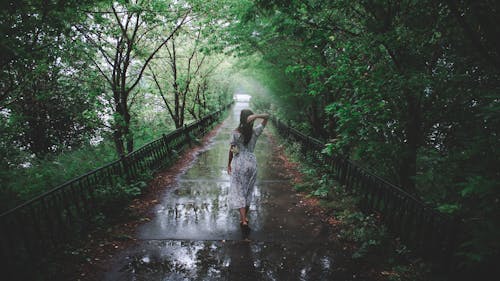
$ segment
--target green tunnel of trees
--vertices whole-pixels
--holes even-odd
[[[477,267],[499,258],[500,244],[500,168],[499,138],[500,122],[500,27],[497,19],[500,9],[499,1],[445,0],[399,1],[387,0],[337,1],[315,0],[200,1],[137,0],[131,1],[88,0],[2,1],[0,23],[1,32],[0,53],[0,152],[1,210],[6,209],[62,181],[131,151],[148,140],[217,109],[231,100],[234,92],[243,91],[252,95],[254,109],[270,112],[301,130],[326,142],[325,153],[340,153],[434,205],[441,211],[462,216],[468,236],[457,252],[466,266]]]

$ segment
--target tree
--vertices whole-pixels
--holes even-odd
[[[3,1],[2,6],[0,24],[2,38],[0,48],[2,55],[0,62],[0,101],[1,119],[7,126],[7,132],[15,135],[11,138],[6,137],[0,141],[8,141],[14,150],[30,151],[38,156],[43,156],[50,152],[59,151],[79,145],[95,129],[93,121],[80,116],[80,112],[93,109],[93,96],[80,94],[79,90],[85,91],[87,85],[78,78],[87,76],[87,60],[79,50],[81,46],[77,40],[68,40],[77,38],[70,26],[82,19],[78,11],[97,1],[66,1],[62,4],[58,1]]]
[[[105,79],[112,94],[113,108],[113,122],[111,126],[117,154],[122,156],[127,152],[132,152],[134,148],[133,133],[130,129],[131,118],[130,107],[133,102],[134,91],[139,84],[146,68],[160,50],[172,39],[179,28],[187,21],[191,9],[170,10],[168,1],[153,0],[149,1],[133,1],[126,3],[111,2],[104,5],[112,10],[96,11],[89,14],[89,25],[78,25],[78,29],[85,37],[88,43],[94,46],[100,56],[92,60],[95,68]],[[156,44],[158,34],[163,38]]]
[[[170,79],[171,87],[163,87],[154,71],[151,69],[152,76],[153,80],[164,103],[167,108],[170,115],[175,124],[176,128],[181,128],[184,124],[186,109],[186,102],[191,89],[191,85],[194,78],[199,72],[205,60],[205,56],[201,53],[201,58],[199,57],[198,42],[200,38],[201,30],[198,30],[194,41],[190,50],[183,49],[185,56],[184,58],[185,62],[183,65],[179,60],[183,57],[179,55],[179,48],[176,42],[176,38],[173,38],[170,43],[166,46],[167,58],[166,62],[164,64],[169,66],[171,77]],[[168,92],[171,88],[173,99],[172,103],[168,100],[164,89]],[[188,42],[185,37],[180,37],[184,43]],[[188,44],[184,44],[185,48]]]
[[[498,257],[500,246],[493,237],[500,232],[500,225],[491,218],[498,216],[500,209],[494,200],[498,200],[499,193],[492,186],[498,186],[500,175],[490,168],[498,166],[498,141],[498,107],[500,82],[498,70],[499,31],[494,21],[499,3],[492,1],[277,1],[256,1],[256,5],[249,4],[245,13],[240,13],[236,26],[246,21],[259,37],[259,41],[248,39],[248,50],[263,53],[263,57],[274,63],[272,48],[283,50],[283,55],[301,59],[294,64],[289,60],[275,65],[304,83],[297,88],[318,104],[326,121],[323,126],[324,133],[330,141],[328,148],[335,153],[343,153],[426,200],[437,204],[442,211],[459,213],[466,218],[468,229],[474,229],[460,249],[469,266],[480,266],[483,261],[494,260]],[[287,41],[299,45],[304,53],[285,47]],[[292,101],[297,93],[278,97],[284,101]]]
[[[223,93],[216,93],[209,90],[213,85],[220,84],[216,81],[210,81],[209,79],[221,63],[228,59],[216,55],[214,51],[210,49],[210,41],[216,32],[216,28],[211,25],[210,21],[204,17],[211,17],[202,11],[200,6],[195,6],[192,15],[193,20],[181,28],[160,53],[159,58],[149,68],[150,79],[156,91],[162,99],[165,107],[176,128],[181,128],[185,123],[187,113],[194,119],[200,118],[210,110],[214,108],[210,101],[209,94],[222,97]],[[212,3],[206,3],[201,7],[210,6]]]

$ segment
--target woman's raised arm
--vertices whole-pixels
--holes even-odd
[[[248,115],[247,122],[249,123],[259,118],[263,119],[262,125],[263,123],[264,127],[267,123],[268,117],[269,119],[269,114],[253,114],[249,116]]]

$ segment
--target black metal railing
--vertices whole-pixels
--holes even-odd
[[[323,165],[332,173],[336,180],[348,190],[357,193],[361,197],[360,208],[366,212],[380,214],[382,219],[393,234],[399,237],[404,244],[419,255],[433,260],[448,269],[451,265],[456,243],[459,222],[458,218],[440,212],[407,192],[363,168],[346,158],[339,155],[328,156],[323,153],[324,143],[304,134],[273,117],[272,121],[279,134],[285,138],[298,142],[301,146],[303,154],[311,155],[315,161]]]
[[[192,137],[204,135],[220,118],[222,114],[230,105],[218,111],[165,135],[160,138],[145,145],[120,159],[73,179],[18,206],[0,215],[0,256],[3,267],[27,258],[34,259],[43,256],[66,241],[70,240],[72,236],[89,228],[96,213],[101,211],[96,204],[95,198],[100,190],[110,188],[121,182],[132,182],[142,173],[156,170],[174,161],[177,154],[190,142]]]

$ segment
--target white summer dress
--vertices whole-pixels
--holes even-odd
[[[236,146],[239,152],[237,154],[233,153],[233,159],[231,163],[231,169],[232,171],[230,179],[230,186],[228,194],[228,206],[232,209],[239,209],[250,205],[253,188],[257,177],[257,163],[256,158],[253,152],[254,151],[257,139],[261,134],[264,128],[262,124],[256,126],[253,130],[252,136],[247,145],[244,145],[243,135],[237,131],[232,131],[230,144]]]

